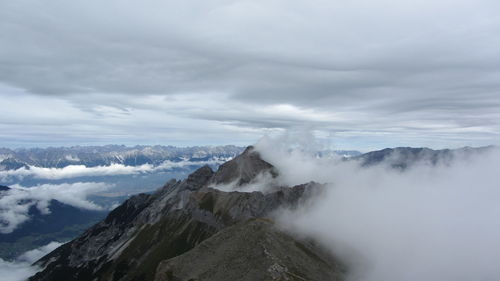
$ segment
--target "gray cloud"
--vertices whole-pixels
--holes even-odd
[[[113,186],[105,183],[87,182],[78,182],[76,183],[50,184],[44,184],[31,187],[25,187],[17,185],[13,185],[10,190],[2,192],[0,199],[0,233],[9,233],[16,229],[20,224],[30,219],[29,210],[32,207],[36,207],[43,214],[50,214],[50,201],[55,200],[73,206],[84,209],[93,210],[102,210],[102,207],[86,199],[88,195],[104,191]]]
[[[103,166],[87,167],[84,165],[71,165],[61,168],[50,168],[31,166],[28,168],[23,167],[15,170],[6,170],[0,171],[0,180],[4,181],[8,181],[12,179],[22,179],[26,177],[32,177],[36,179],[43,179],[54,180],[84,177],[97,177],[104,176],[127,175],[132,175],[165,171],[171,170],[175,168],[181,168],[195,165],[197,166],[206,165],[221,164],[229,160],[225,158],[215,159],[194,162],[193,161],[185,160],[175,162],[167,160],[159,165],[145,164],[137,166],[129,166],[121,164],[112,164],[108,166]]]
[[[29,263],[25,262],[11,262],[0,259],[0,272],[2,275],[3,280],[8,281],[23,281],[30,277],[38,271],[37,269],[32,267]]]
[[[40,268],[32,266],[31,265],[40,258],[49,253],[63,244],[56,242],[51,242],[44,246],[26,252],[21,255],[14,261],[6,261],[0,258],[0,275],[2,276],[2,280],[7,281],[23,281],[34,274],[41,269]]]
[[[313,152],[322,146],[312,138],[303,135],[298,139],[286,136],[273,139],[265,139],[257,144],[256,148],[264,159],[278,168],[280,175],[277,180],[289,185],[307,182],[311,180],[328,184],[322,194],[295,211],[285,210],[276,214],[276,219],[284,227],[293,232],[315,238],[321,245],[330,250],[349,267],[348,280],[392,280],[403,281],[426,280],[497,280],[500,275],[496,262],[500,256],[497,250],[500,246],[498,239],[500,228],[496,222],[500,212],[500,191],[496,180],[500,161],[500,151],[496,149],[467,158],[456,151],[453,162],[435,166],[424,161],[415,163],[404,172],[389,168],[388,163],[363,168],[353,161],[346,162],[331,158],[316,158]]]
[[[498,1],[398,1],[305,1],[185,1],[181,3],[150,0],[139,4],[114,1],[104,3],[96,1],[53,1],[49,3],[25,1],[0,3],[0,63],[1,99],[8,99],[15,93],[13,114],[3,114],[0,129],[13,133],[0,136],[3,143],[12,144],[17,138],[33,144],[37,138],[48,143],[109,142],[124,140],[131,142],[162,141],[185,143],[193,138],[215,143],[252,143],[260,137],[263,129],[271,131],[308,126],[357,146],[378,142],[390,145],[411,142],[416,144],[445,145],[489,144],[498,140],[500,52],[497,47],[500,43],[499,21],[495,11],[500,9]],[[345,134],[368,138],[366,143],[356,143]],[[72,137],[57,132],[62,126],[71,132]],[[19,131],[18,125],[29,125],[29,130]],[[56,106],[63,112],[44,112]],[[320,116],[313,119],[308,112]]]

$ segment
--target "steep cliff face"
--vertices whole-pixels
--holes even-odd
[[[257,153],[250,148],[241,155],[221,166],[215,174],[208,166],[200,168],[183,181],[172,180],[152,195],[143,194],[132,197],[110,213],[106,219],[91,228],[78,238],[62,246],[36,263],[45,269],[29,279],[33,281],[52,280],[107,280],[111,281],[126,280],[218,280],[215,275],[207,278],[206,268],[192,273],[198,277],[170,279],[168,263],[173,266],[172,259],[189,253],[204,241],[226,229],[232,233],[243,236],[235,239],[245,239],[246,225],[248,225],[248,235],[252,236],[256,224],[260,224],[258,233],[268,233],[284,246],[289,243],[306,255],[314,251],[292,243],[293,238],[285,236],[266,223],[244,223],[251,219],[267,217],[273,211],[279,208],[293,208],[313,190],[316,184],[311,183],[289,188],[282,188],[270,193],[265,194],[258,192],[247,193],[241,192],[225,192],[207,187],[214,183],[224,183],[237,181],[241,185],[250,182],[254,177],[263,172],[276,173],[272,165],[260,159]],[[247,251],[243,248],[237,250],[243,243],[237,242],[226,258],[224,250],[213,260],[223,263],[231,260],[230,256],[239,251]],[[328,279],[310,279],[313,280],[338,280],[341,276],[339,268],[334,266],[330,275],[316,275],[333,277]],[[207,243],[215,249],[219,247],[232,248],[219,238]],[[302,266],[298,261],[302,258],[298,256],[293,259],[296,263],[276,263],[280,266],[289,268]],[[237,275],[238,267],[231,263],[219,265],[228,267]],[[280,249],[277,257],[285,258],[286,249]],[[263,260],[260,268],[272,266],[271,262]],[[253,280],[266,280],[275,275],[261,274],[262,278]],[[302,270],[293,270],[292,274],[299,273],[309,276]],[[326,264],[339,264],[328,257]],[[283,278],[273,280],[291,280],[283,274]],[[235,230],[230,230],[232,225],[239,225]],[[183,268],[178,272],[184,272],[189,269]],[[249,254],[248,258],[253,258],[253,254]],[[206,259],[209,252],[204,252]],[[263,243],[269,248],[272,245]],[[328,271],[326,267],[322,269]]]

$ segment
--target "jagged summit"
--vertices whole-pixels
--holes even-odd
[[[278,173],[274,166],[267,162],[261,159],[260,154],[255,150],[253,146],[248,146],[243,153],[231,160],[221,165],[211,180],[211,184],[228,184],[237,181],[237,185],[242,185],[251,182],[259,173],[268,172],[275,178],[278,174]]]

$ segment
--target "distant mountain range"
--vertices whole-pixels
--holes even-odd
[[[466,147],[455,149],[449,149],[435,150],[427,148],[418,148],[406,147],[388,148],[381,150],[369,152],[350,158],[350,160],[360,161],[362,166],[371,166],[383,163],[392,167],[392,168],[405,169],[416,163],[422,163],[434,165],[438,164],[442,164],[446,165],[451,163],[454,159],[459,158],[467,159],[475,156],[479,156],[498,147],[493,146],[485,146],[476,148]]]
[[[186,161],[199,162],[214,159],[221,159],[224,161],[239,155],[245,148],[233,145],[217,146],[200,146],[186,147],[164,146],[159,145],[151,146],[140,145],[131,147],[123,145],[106,145],[104,146],[84,146],[17,149],[0,148],[0,170],[14,170],[19,168],[32,166],[48,168],[62,168],[71,165],[83,165],[87,167],[106,166],[113,164],[122,164],[128,166],[137,166],[145,164],[158,165],[167,160],[175,162]],[[359,151],[349,150],[339,150],[335,151],[321,151],[320,155],[335,154],[347,157],[357,156],[361,154]]]
[[[205,146],[185,147],[163,146],[158,145],[154,146],[138,146],[130,147],[122,145],[108,145],[104,146],[83,146],[61,147],[19,149],[13,150],[4,148],[0,148],[0,170],[11,170],[31,166],[50,168],[62,168],[71,165],[83,165],[87,167],[106,166],[113,164],[121,164],[129,166],[136,166],[146,164],[158,165],[167,160],[175,162],[185,160],[196,161],[200,161],[218,158],[225,159],[234,157],[243,151],[244,148],[231,145],[221,146]]]
[[[243,152],[244,148],[232,145],[220,146],[202,146],[186,147],[164,146],[159,145],[151,146],[140,145],[131,147],[123,145],[106,145],[104,146],[83,146],[16,149],[0,148],[0,170],[14,170],[24,167],[29,169],[30,166],[49,168],[62,168],[72,165],[83,165],[87,167],[108,166],[114,164],[120,164],[128,166],[137,166],[146,164],[159,165],[168,160],[174,162],[184,161],[199,162],[215,159],[219,159],[221,162],[233,158]],[[451,161],[455,156],[460,155],[467,157],[472,154],[484,152],[496,148],[493,146],[475,148],[467,147],[456,149],[449,149],[435,150],[427,148],[420,148],[404,147],[390,148],[364,153],[354,150],[326,150],[318,152],[318,156],[323,157],[333,155],[339,155],[352,160],[361,160],[364,166],[372,165],[387,160],[391,160],[395,166],[403,167],[410,162],[417,160],[423,160],[434,163]]]

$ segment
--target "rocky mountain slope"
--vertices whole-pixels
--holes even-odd
[[[104,220],[87,230],[84,234],[54,251],[36,263],[45,269],[31,277],[31,281],[54,280],[105,280],[114,281],[123,280],[138,281],[145,280],[319,280],[343,280],[345,268],[333,257],[323,252],[312,243],[294,238],[276,228],[268,217],[279,208],[294,208],[302,201],[314,195],[319,188],[318,184],[312,183],[289,187],[277,187],[274,192],[265,193],[225,192],[209,187],[237,182],[242,188],[259,174],[265,172],[276,173],[272,165],[262,160],[251,147],[242,154],[220,167],[216,173],[207,166],[200,168],[183,181],[172,180],[152,195],[142,194],[132,197],[110,213]]]
[[[298,240],[281,231],[277,230],[271,221],[257,218],[228,227],[204,241],[191,250],[181,255],[161,262],[157,268],[155,280],[161,281],[184,280],[226,281],[238,280],[343,280],[346,270],[338,263],[314,244],[309,241]]]

